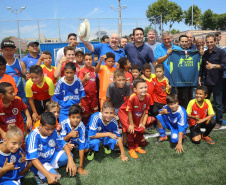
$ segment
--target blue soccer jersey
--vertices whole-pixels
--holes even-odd
[[[100,112],[96,112],[98,113],[95,113],[90,117],[89,122],[86,127],[86,131],[88,132],[88,137],[90,137],[94,136],[98,133],[102,133],[109,132],[113,133],[117,135],[117,137],[121,137],[121,133],[120,135],[118,128],[118,124],[115,118],[114,118],[109,122],[105,125],[102,119],[102,113]]]
[[[46,162],[50,164],[53,162],[56,156],[55,154],[57,149],[57,151],[58,151],[63,149],[66,143],[63,138],[58,135],[56,130],[49,136],[42,136],[39,131],[38,128],[36,128],[30,133],[27,139],[25,149],[26,147],[26,159],[28,160],[39,159],[42,164],[46,163]]]
[[[15,153],[3,153],[0,149],[0,170],[3,167],[7,157],[8,159],[8,163],[13,162],[14,162],[15,168],[20,167],[19,169],[10,171],[4,174],[0,179],[0,184],[7,181],[16,181],[20,179],[21,177],[20,175],[19,177],[19,172],[25,168],[25,163],[21,163],[20,160],[22,157],[20,153],[20,152],[24,153],[22,149],[20,149]]]
[[[78,135],[77,138],[72,138],[70,139],[71,143],[75,145],[80,150],[86,149],[87,148],[86,144],[85,133],[85,127],[83,123],[84,122],[80,122],[76,128],[75,127],[74,131],[78,131]],[[62,127],[61,132],[61,137],[65,137],[66,136],[71,132],[72,128],[70,122],[70,121],[71,120],[67,119],[65,120],[61,123]]]
[[[61,108],[60,111],[60,115],[64,114],[62,115],[68,116],[69,112],[69,108],[71,105],[78,104],[83,96],[84,97],[85,97],[85,93],[83,85],[79,78],[76,76],[74,76],[74,82],[71,84],[67,84],[65,80],[65,77],[62,77],[58,82],[56,86],[54,94],[52,98],[53,101],[58,102]],[[64,118],[67,119],[67,117]],[[63,118],[62,120],[64,120]],[[61,120],[60,121],[61,123]]]

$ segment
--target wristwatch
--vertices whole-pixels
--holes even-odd
[[[213,68],[216,69],[216,66],[215,63]]]

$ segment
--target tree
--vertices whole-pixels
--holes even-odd
[[[169,0],[157,0],[157,2],[155,2],[148,6],[148,11],[147,9],[146,14],[147,18],[151,18],[152,17],[157,18],[162,15],[162,22],[165,24],[169,23],[169,30],[171,29],[174,22],[178,22],[178,23],[182,21],[182,17],[183,13],[182,9],[177,3],[168,1]],[[154,20],[150,19],[148,20],[152,23],[154,23]]]
[[[173,35],[173,34],[180,33],[179,29],[175,30],[177,29],[172,29],[170,33]]]
[[[213,13],[209,8],[208,10],[206,10],[203,14],[202,18],[201,19],[202,21],[201,26],[202,24],[201,28],[204,30],[213,30],[217,29],[218,25],[217,27],[218,18],[218,14]]]
[[[201,24],[201,9],[199,9],[199,7],[195,5],[193,5],[193,23],[195,30],[198,26],[199,28]],[[192,7],[191,5],[187,11],[184,11],[185,24],[191,26],[192,24]]]
[[[8,36],[10,37],[4,37],[6,38],[2,39],[2,41],[6,40],[10,40],[12,36]]]
[[[217,23],[218,29],[222,30],[226,30],[226,13],[222,14],[220,14],[218,15],[218,19]]]

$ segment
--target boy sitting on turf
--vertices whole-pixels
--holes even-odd
[[[103,102],[107,101],[106,100],[106,94],[108,86],[112,81],[113,83],[113,73],[116,69],[117,68],[113,67],[115,63],[115,54],[111,52],[109,52],[102,56],[101,57],[99,62],[95,68],[95,73],[98,73],[99,77],[99,83],[100,89],[99,87],[99,91],[100,109],[102,106]],[[101,65],[104,60],[106,65]]]
[[[208,142],[210,144],[215,144],[215,143],[209,136],[210,133],[215,126],[216,124],[216,120],[214,119],[213,118],[215,114],[212,107],[210,100],[206,99],[205,99],[208,95],[208,91],[206,87],[204,86],[198,86],[196,92],[196,98],[190,101],[187,108],[187,112],[189,120],[189,124],[190,128],[192,142],[196,144],[200,144],[201,139]],[[200,128],[206,128],[206,130],[202,135]]]
[[[145,80],[141,78],[138,78],[133,81],[133,89],[134,93],[129,97],[128,101],[123,104],[120,108],[118,112],[119,119],[122,124],[123,132],[127,132],[127,140],[129,151],[129,155],[133,158],[138,158],[138,156],[136,152],[143,154],[147,152],[139,147],[139,146],[144,134],[145,130],[145,125],[149,124],[148,117],[149,104],[150,100],[150,96],[147,92],[147,85]]]
[[[129,71],[131,68],[132,67],[130,62],[129,62],[128,58],[124,57],[121,57],[118,61],[119,67],[125,71],[126,78],[126,82],[129,82],[131,84],[133,81],[133,77],[131,72]]]
[[[104,145],[104,149],[106,154],[110,154],[112,149],[113,151],[114,149],[116,144],[118,143],[120,150],[121,154],[120,157],[123,161],[127,161],[128,159],[125,154],[123,145],[118,128],[118,124],[114,117],[115,113],[115,109],[113,103],[111,102],[104,102],[102,107],[102,111],[100,112],[94,113],[90,118],[89,122],[86,127],[86,130],[88,138],[88,143],[90,150],[87,156],[88,161],[89,160],[93,160],[95,151],[99,151],[100,144],[102,141],[102,145]]]
[[[85,127],[82,121],[82,108],[77,104],[73,105],[69,108],[69,117],[68,119],[63,121],[62,124],[61,137],[63,137],[65,141],[70,143],[70,145],[72,148],[74,147],[78,149],[79,151],[80,165],[79,163],[78,172],[82,175],[84,175],[88,173],[88,171],[83,169],[84,153],[88,152],[88,147],[87,142],[85,136]]]
[[[77,76],[75,76],[76,69],[76,65],[74,63],[70,62],[68,62],[65,66],[65,76],[60,79],[59,80],[56,86],[56,90],[55,90],[53,98],[52,97],[53,101],[58,102],[61,108],[60,107],[60,112],[59,123],[61,124],[62,121],[66,119],[68,119],[69,111],[70,106],[76,104],[80,104],[81,106],[81,100],[84,96],[85,98],[85,93],[84,88],[81,81],[80,80]]]
[[[54,93],[55,87],[52,80],[48,77],[43,75],[43,71],[41,67],[37,65],[34,65],[30,67],[30,74],[31,78],[26,82],[26,90],[25,88],[26,93],[26,97],[28,97],[28,101],[32,111],[33,112],[32,117],[34,121],[35,122],[36,122],[40,119],[40,115],[45,111],[45,106],[48,101],[52,100],[52,97]]]
[[[98,111],[97,101],[97,94],[96,75],[95,70],[93,66],[92,67],[93,59],[92,54],[90,53],[86,53],[84,56],[84,58],[85,66],[81,69],[79,73],[79,77],[84,87],[85,92],[86,96],[83,98],[82,99],[83,117],[83,122],[86,126],[87,125],[89,118],[93,113]]]
[[[1,141],[0,144],[0,184],[3,185],[19,185],[21,184],[20,179],[28,172],[32,165],[31,161],[27,166],[25,160],[26,160],[25,155],[22,149],[20,148],[23,142],[23,134],[21,130],[17,127],[12,124],[8,126],[8,130],[5,138],[2,143]]]
[[[56,124],[56,119],[53,113],[45,112],[41,115],[41,119],[39,127],[32,131],[29,135],[27,139],[26,146],[26,159],[32,162],[33,166],[30,170],[36,175],[43,181],[50,183],[48,184],[53,184],[57,183],[57,182],[60,177],[60,175],[56,173],[54,169],[58,169],[58,168],[67,164],[66,172],[69,172],[70,176],[74,176],[76,174],[77,168],[75,164],[69,147],[66,143],[63,138],[58,135],[56,129],[55,130]]]
[[[1,82],[3,83],[0,83],[0,130],[0,134],[3,139],[4,139],[6,134],[8,125],[10,124],[14,124],[20,128],[23,134],[24,134],[24,121],[21,113],[22,109],[27,117],[27,119],[26,124],[29,129],[32,125],[32,120],[28,108],[27,110],[27,105],[23,102],[21,98],[17,96],[15,96],[14,89],[14,88],[11,83],[5,82]]]
[[[163,108],[159,110],[159,114],[156,116],[157,122],[159,129],[160,136],[155,143],[159,143],[164,141],[168,139],[167,135],[165,134],[165,130],[166,128],[170,130],[171,130],[171,142],[176,144],[175,148],[177,153],[179,153],[183,152],[182,139],[185,138],[185,134],[188,126],[187,118],[187,114],[185,109],[182,106],[178,105],[178,100],[177,95],[173,94],[169,94],[171,95],[167,95],[166,100],[167,104]]]

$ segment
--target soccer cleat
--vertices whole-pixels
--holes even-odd
[[[48,185],[48,183],[47,182],[43,182],[38,176],[34,176],[34,178],[36,181],[37,185]]]
[[[91,161],[92,160],[94,159],[94,153],[96,153],[92,150],[89,150],[88,154],[87,155],[87,159]]]
[[[202,140],[208,142],[210,144],[215,144],[215,143],[209,136],[203,137],[203,133],[202,136]]]
[[[137,159],[138,157],[138,156],[134,149],[131,149],[128,151],[131,158]]]
[[[140,148],[142,147],[138,147],[134,150],[137,152],[143,154],[145,154],[147,152],[144,150]]]
[[[108,147],[104,147],[104,150],[106,154],[110,154],[111,153],[111,149]]]
[[[155,143],[160,143],[167,140],[168,138],[166,134],[165,137],[162,137],[160,136]]]

